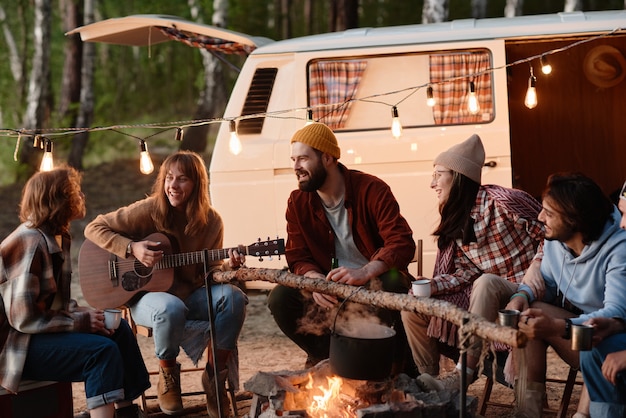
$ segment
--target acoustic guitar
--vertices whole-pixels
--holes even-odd
[[[229,248],[197,251],[185,253],[173,254],[171,242],[166,235],[159,233],[154,233],[144,239],[161,243],[155,249],[163,250],[164,256],[155,266],[147,267],[133,257],[121,258],[101,248],[86,238],[79,251],[78,266],[81,290],[87,303],[96,308],[102,309],[120,306],[126,304],[136,295],[141,292],[153,292],[166,291],[171,288],[174,280],[174,268],[207,262],[229,258]],[[264,241],[259,241],[247,246],[240,246],[232,248],[242,254],[261,258],[284,254],[284,238]]]

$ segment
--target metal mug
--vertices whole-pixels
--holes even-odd
[[[572,324],[571,329],[571,349],[577,351],[586,351],[591,350],[592,346],[593,328],[591,325],[580,325]]]
[[[419,279],[421,280],[416,280],[412,282],[412,291],[414,296],[419,297],[431,297],[431,279]]]
[[[509,309],[502,309],[498,311],[498,316],[500,325],[516,328],[518,324],[519,320],[520,312],[519,310]]]

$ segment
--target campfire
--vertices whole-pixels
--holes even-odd
[[[259,372],[244,384],[245,389],[254,393],[248,418],[300,417],[305,418],[362,418],[387,417],[399,418],[418,417],[459,417],[459,390],[432,392],[425,392],[417,386],[414,379],[402,374],[395,377],[379,381],[368,381],[343,378],[332,373],[328,359],[309,369],[299,371]],[[477,398],[467,397],[467,417],[475,417]]]

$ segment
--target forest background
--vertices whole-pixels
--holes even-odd
[[[66,36],[66,32],[90,22],[136,14],[172,15],[202,23],[215,25],[246,34],[278,40],[357,27],[378,27],[459,19],[541,14],[565,11],[625,9],[626,0],[284,0],[124,0],[0,0],[0,101],[0,185],[23,183],[39,166],[44,149],[32,146],[37,134],[52,141],[55,163],[64,162],[81,169],[122,158],[138,158],[140,140],[145,140],[151,152],[165,155],[179,148],[195,150],[210,160],[218,123],[184,129],[183,141],[175,142],[176,121],[202,120],[219,121],[245,56],[219,56],[175,42],[167,42],[146,48],[83,43],[78,35]]]

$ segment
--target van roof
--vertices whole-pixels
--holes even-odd
[[[576,12],[523,16],[508,18],[465,19],[439,23],[409,25],[375,28],[359,28],[342,31],[289,39],[270,43],[256,49],[251,55],[301,52],[410,44],[423,44],[467,40],[528,38],[549,35],[561,35],[565,36],[606,32],[626,29],[626,10],[612,10],[614,11]]]

